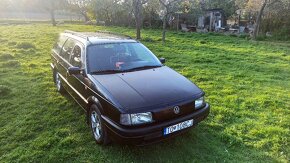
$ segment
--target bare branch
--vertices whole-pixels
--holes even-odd
[[[268,6],[269,6],[273,5],[278,2],[283,2],[280,0],[275,0],[268,4]]]
[[[165,2],[164,2],[161,0],[158,1],[164,6],[166,6]]]

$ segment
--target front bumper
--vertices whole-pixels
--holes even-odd
[[[118,142],[128,144],[143,145],[152,143],[160,141],[177,135],[186,131],[191,127],[187,128],[171,134],[164,136],[163,133],[164,128],[190,119],[194,119],[194,124],[193,126],[197,125],[200,121],[204,120],[208,115],[210,110],[210,108],[209,104],[206,104],[205,107],[198,110],[192,113],[182,117],[168,121],[153,125],[153,126],[142,127],[130,128],[131,129],[125,128],[114,122],[107,117],[106,116],[102,116],[103,121],[107,128],[110,136],[114,140]]]

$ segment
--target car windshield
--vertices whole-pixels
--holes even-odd
[[[161,62],[158,59],[150,50],[140,43],[112,43],[108,44],[104,44],[92,45],[88,47],[88,68],[90,73],[115,73],[129,71],[135,71],[141,69],[146,69],[151,68],[158,67],[162,66]]]

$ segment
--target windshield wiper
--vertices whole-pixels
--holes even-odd
[[[150,69],[152,68],[163,67],[160,65],[146,65],[148,66],[143,66],[132,68],[125,71],[129,71],[140,70],[146,69]]]
[[[101,71],[96,71],[90,72],[93,74],[110,74],[124,72],[123,70],[99,70]]]

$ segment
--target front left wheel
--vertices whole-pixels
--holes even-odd
[[[89,122],[92,134],[97,144],[107,145],[109,143],[109,139],[106,126],[103,123],[101,119],[101,113],[99,109],[96,105],[92,105],[89,114]]]

